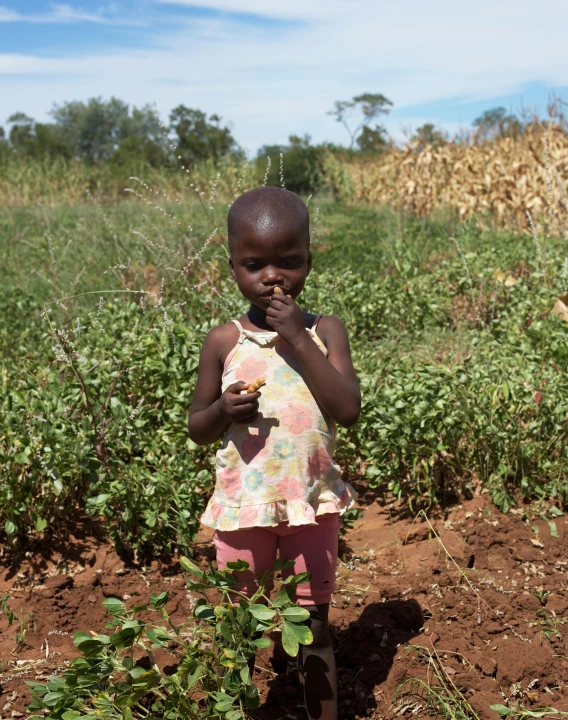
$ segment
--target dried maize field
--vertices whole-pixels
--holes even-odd
[[[517,138],[504,137],[479,145],[458,144],[452,142],[435,147],[427,145],[418,151],[409,146],[402,149],[391,149],[378,159],[344,162],[333,156],[328,157],[325,168],[326,182],[338,197],[347,202],[395,207],[425,217],[435,211],[446,208],[453,210],[462,218],[485,218],[501,227],[526,228],[528,210],[541,230],[548,222],[556,232],[558,228],[547,208],[561,206],[568,209],[566,182],[568,175],[568,135],[559,126],[536,123],[527,126],[525,134]]]

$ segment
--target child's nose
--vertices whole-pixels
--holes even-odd
[[[264,273],[263,282],[266,284],[274,284],[282,281],[282,275],[279,269],[275,267],[267,266]]]

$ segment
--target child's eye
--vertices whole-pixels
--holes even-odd
[[[245,266],[246,269],[252,272],[258,271],[260,268],[260,264],[258,263],[246,263]]]

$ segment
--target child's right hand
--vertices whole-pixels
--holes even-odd
[[[256,419],[258,413],[259,407],[258,399],[261,394],[260,392],[248,393],[241,392],[248,387],[248,383],[240,381],[231,385],[224,391],[219,400],[219,406],[221,414],[225,419],[232,423],[245,424],[252,422]]]

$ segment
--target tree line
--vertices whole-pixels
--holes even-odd
[[[23,159],[79,161],[94,165],[106,163],[119,174],[144,164],[156,167],[175,167],[180,163],[188,168],[207,160],[219,166],[226,161],[244,158],[244,151],[234,138],[230,129],[217,114],[208,115],[200,110],[180,104],[171,111],[166,126],[161,124],[152,106],[133,107],[114,97],[107,101],[100,98],[90,98],[87,102],[73,101],[54,106],[50,112],[51,122],[40,123],[20,111],[7,118],[7,131],[0,127],[0,159]],[[371,156],[384,152],[394,145],[380,119],[391,110],[393,103],[381,93],[365,93],[344,101],[337,101],[328,114],[345,128],[349,143],[341,146],[330,143],[312,144],[310,136],[291,135],[286,145],[264,145],[257,153],[257,161],[262,162],[269,156],[273,159],[268,180],[269,184],[279,184],[279,155],[285,158],[287,186],[299,192],[316,188],[322,152],[330,150],[351,155]],[[500,136],[513,136],[523,132],[524,125],[521,119],[500,107],[486,111],[473,122],[473,131],[451,140],[455,142],[485,142]],[[450,141],[449,135],[430,122],[415,130],[409,141],[419,150],[427,144],[437,146]]]

